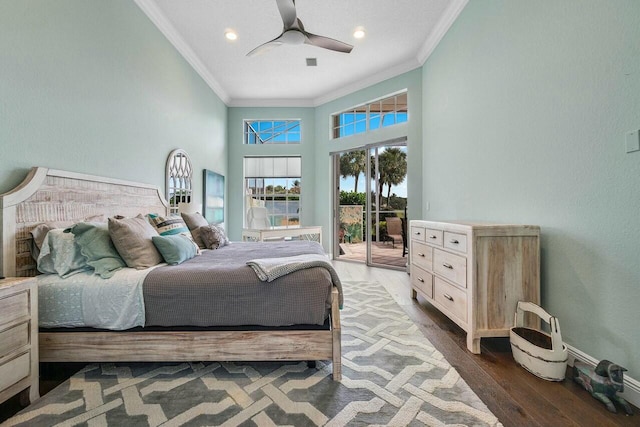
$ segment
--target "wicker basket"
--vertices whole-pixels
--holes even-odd
[[[551,381],[562,381],[565,377],[568,355],[567,349],[562,341],[558,319],[550,315],[540,307],[530,302],[519,301],[516,309],[514,325],[510,330],[510,342],[514,358],[518,364],[540,378]],[[551,332],[550,334],[537,330],[524,327],[524,312],[530,312],[535,314],[548,324]]]

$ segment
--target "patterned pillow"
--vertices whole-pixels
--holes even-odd
[[[221,226],[212,224],[200,227],[199,230],[203,241],[208,249],[217,249],[224,246],[230,244],[229,240]]]
[[[150,223],[156,230],[160,236],[182,235],[188,238],[193,243],[196,248],[196,254],[200,255],[200,247],[199,247],[182,217],[175,215],[167,217],[160,216],[156,214],[148,214],[147,217]]]
[[[157,214],[148,214],[147,217],[151,225],[155,228],[159,235],[163,236],[170,235],[181,234],[185,234],[189,233],[189,229],[184,221],[181,217],[177,216],[171,216],[167,217],[161,216]]]

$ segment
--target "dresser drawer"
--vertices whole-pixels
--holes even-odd
[[[0,307],[3,307],[0,311],[0,325],[11,322],[25,316],[29,316],[29,294],[27,290],[4,298],[0,298]]]
[[[433,276],[428,272],[420,268],[415,265],[411,265],[411,284],[413,288],[418,290],[424,295],[433,298]]]
[[[410,255],[412,260],[411,262],[420,268],[432,271],[433,248],[423,243],[415,241],[411,241],[411,250]]]
[[[434,300],[442,306],[454,316],[466,323],[467,321],[467,297],[465,292],[453,285],[448,283],[437,277],[434,278]]]
[[[425,241],[425,229],[424,227],[416,226],[412,226],[410,227],[411,231],[411,240],[420,241]]]
[[[29,376],[30,370],[30,353],[28,352],[8,361],[0,366],[0,390],[4,390],[10,386]]]
[[[440,246],[440,248],[443,244],[443,230],[434,229],[426,228],[425,231],[425,241],[429,244],[436,246]]]
[[[465,257],[449,253],[435,248],[433,258],[433,271],[437,274],[452,282],[466,288],[466,276],[467,272],[466,267],[466,259]]]
[[[444,234],[444,247],[456,251],[463,253],[467,252],[467,234],[456,233],[445,231]]]
[[[29,344],[29,322],[25,322],[0,332],[0,358]]]

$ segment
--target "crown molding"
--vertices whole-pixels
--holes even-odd
[[[453,24],[468,2],[468,0],[453,0],[426,40],[417,55],[417,60],[422,66],[435,49]]]
[[[230,98],[226,92],[209,71],[197,55],[189,46],[179,34],[174,27],[158,7],[153,0],[133,0],[138,6],[178,51],[197,73],[223,102],[228,105]]]
[[[289,99],[285,98],[265,99],[240,98],[236,99],[231,98],[210,72],[197,55],[189,46],[158,7],[153,0],[133,0],[138,6],[156,26],[221,100],[229,107],[316,107],[394,77],[413,70],[422,66],[437,46],[467,4],[469,0],[453,0],[434,29],[420,49],[416,57],[398,65],[373,74],[366,78],[358,80],[316,98],[299,98]]]
[[[231,99],[228,106],[233,107],[316,107],[339,98],[353,93],[357,91],[413,70],[421,66],[414,58],[409,61],[373,74],[369,78],[361,79],[341,87],[333,91],[316,98],[283,99],[250,99],[246,98],[238,99]]]
[[[314,99],[314,106],[318,106],[363,89],[413,70],[422,66],[413,58],[405,62],[378,72],[373,72],[368,78],[360,79],[352,83]]]
[[[232,98],[227,104],[228,107],[315,107],[313,99],[303,98],[293,98],[289,99],[283,98],[242,98],[234,99]]]

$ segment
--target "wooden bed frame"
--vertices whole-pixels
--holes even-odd
[[[317,330],[262,330],[228,331],[82,332],[39,332],[39,353],[41,362],[116,362],[175,361],[239,361],[332,360],[333,380],[341,380],[341,334],[338,292],[335,286],[332,291],[330,328]],[[30,252],[31,229],[42,222],[63,221],[80,221],[88,217],[101,214],[107,217],[116,215],[131,216],[153,212],[168,214],[168,206],[158,186],[38,167],[33,167],[20,185],[0,197],[1,276],[34,276],[38,273]]]

